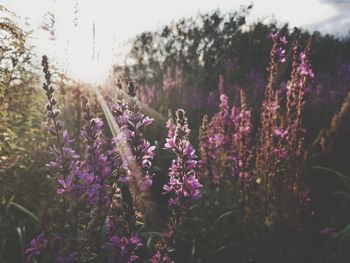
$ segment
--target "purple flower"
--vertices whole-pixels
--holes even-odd
[[[285,45],[289,42],[287,41],[285,36],[281,36],[283,37],[279,37],[281,38],[279,39],[281,44]]]
[[[285,62],[285,53],[286,53],[285,49],[281,48],[283,47],[278,47],[276,50],[276,56],[278,61],[282,63]]]
[[[136,125],[136,129],[144,128],[150,125],[153,121],[154,120],[148,117],[149,116],[145,116],[142,118],[141,116],[141,121],[137,122]]]
[[[279,37],[279,33],[278,32],[274,33],[270,33],[269,36],[273,41],[275,45],[275,48],[273,49],[274,55],[274,59],[275,57],[276,61],[281,63],[285,62],[285,54],[286,52],[284,48],[281,47],[287,44],[286,36]]]
[[[219,148],[224,145],[226,141],[226,137],[222,134],[214,134],[213,136],[208,139],[210,144],[216,148]]]
[[[221,111],[218,113],[221,114],[223,118],[227,117],[229,113],[228,100],[228,98],[226,94],[221,94],[220,97],[220,107]]]
[[[82,133],[83,138],[87,146],[87,153],[85,162],[81,166],[80,170],[76,174],[76,176],[78,183],[76,188],[80,190],[80,195],[87,195],[89,204],[95,206],[98,202],[100,206],[102,206],[107,194],[104,182],[112,176],[112,164],[107,155],[103,152],[104,142],[102,139],[102,132],[103,122],[98,118],[91,118],[86,121],[88,122]]]
[[[140,258],[134,254],[137,249],[143,246],[143,244],[140,239],[136,233],[132,233],[129,237],[123,236],[124,237],[114,236],[110,237],[108,244],[107,242],[107,247],[111,252],[112,258],[110,258],[110,260],[117,259],[117,262],[124,262],[131,263]]]
[[[198,179],[193,176],[189,176],[185,175],[183,181],[183,196],[185,197],[189,197],[195,200],[201,198],[201,194],[200,189],[202,186],[199,182]]]
[[[51,161],[49,164],[50,167],[55,169],[61,171],[61,177],[57,180],[58,184],[58,187],[56,191],[57,195],[61,195],[65,194],[65,198],[69,198],[76,199],[78,195],[75,191],[75,182],[76,174],[81,168],[81,163],[79,160],[80,157],[72,147],[74,140],[70,138],[68,131],[64,130],[62,133],[61,146],[59,150],[55,145],[51,147],[51,153],[55,156],[55,160]]]
[[[58,193],[56,194],[62,194],[71,192],[73,188],[72,179],[69,175],[66,180],[64,179],[58,179],[58,183],[60,184],[60,188],[58,188],[56,192]]]
[[[172,161],[172,165],[169,169],[169,182],[163,186],[164,193],[170,195],[169,200],[169,205],[176,206],[180,205],[182,199],[186,200],[191,199],[195,200],[201,197],[200,189],[202,186],[196,177],[197,157],[194,149],[188,140],[190,130],[188,128],[187,119],[183,110],[176,110],[176,129],[173,137],[166,140],[165,149],[171,150],[176,154],[176,158]]]
[[[116,143],[118,148],[127,147],[126,152],[131,151],[127,154],[123,153],[120,157],[124,170],[129,171],[133,178],[122,178],[123,182],[127,182],[131,179],[137,182],[137,186],[141,192],[151,187],[153,174],[150,172],[152,161],[154,156],[155,146],[151,146],[149,142],[144,138],[143,134],[148,126],[154,121],[152,119],[141,113],[140,109],[134,104],[127,105],[122,101],[118,101],[112,105],[112,109],[116,121],[122,132],[121,138],[115,138],[114,142]],[[126,172],[124,176],[128,177],[129,176]],[[132,168],[137,169],[131,171]]]
[[[228,105],[228,97],[224,94],[221,95],[220,111],[214,115],[208,125],[204,140],[200,140],[201,157],[205,156],[207,173],[211,178],[213,183],[216,184],[220,182],[221,177],[223,177],[226,171],[234,178],[248,178],[248,176],[240,176],[240,174],[248,174],[253,158],[250,140],[252,128],[251,119],[251,112],[247,109],[244,94],[241,90],[241,102],[242,110],[234,106],[230,109]],[[243,165],[239,166],[239,161]]]
[[[173,137],[171,138],[166,138],[166,142],[164,146],[165,149],[176,149],[177,145],[176,146],[175,138]]]
[[[281,138],[282,139],[287,137],[288,135],[288,131],[281,128],[276,128],[274,132],[274,133],[276,136]]]
[[[174,122],[171,110],[169,110],[168,115],[169,118],[168,119],[166,123],[166,127],[168,130],[168,138],[173,138],[174,134],[175,134],[175,130],[176,126]]]
[[[44,233],[41,233],[40,235],[35,238],[31,240],[30,247],[25,250],[25,254],[28,256],[28,260],[29,260],[36,256],[40,255],[42,249],[46,248],[48,244],[48,240],[45,237]]]
[[[281,36],[280,38],[279,33],[280,32],[274,32],[276,33],[271,33],[269,34],[269,38],[273,40],[274,42],[278,42],[284,45],[285,45],[289,42],[287,41],[285,36]]]
[[[174,263],[174,261],[172,261],[170,257],[169,257],[165,254],[166,255],[162,255],[160,251],[158,250],[152,257],[150,260],[151,263]]]
[[[69,134],[67,130],[62,131],[62,139],[61,141],[62,153],[55,145],[51,147],[51,153],[54,155],[55,159],[49,163],[49,166],[55,169],[57,169],[61,171],[66,170],[63,172],[70,174],[74,173],[78,168],[79,163],[78,160],[80,156],[75,151],[72,147],[74,140],[70,138]],[[63,157],[62,155],[63,152]]]
[[[269,38],[273,40],[273,41],[277,41],[279,36],[279,32],[272,33],[272,31],[269,35]]]
[[[306,53],[305,52],[301,52],[300,55],[300,64],[298,68],[299,73],[304,76],[312,78],[314,78],[314,73],[311,66],[308,61],[308,57]]]

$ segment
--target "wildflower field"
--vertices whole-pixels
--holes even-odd
[[[60,70],[48,54],[36,54],[28,43],[32,33],[22,28],[11,11],[0,5],[0,99],[0,263],[42,262],[47,263],[106,262],[126,263],[150,262],[154,263],[265,262],[350,263],[350,37],[341,38],[282,25],[276,22],[246,24],[251,7],[242,7],[239,11],[226,13],[217,11],[175,21],[155,31],[144,32],[134,37],[127,55],[129,62],[112,65],[109,77],[102,83],[89,83],[74,79]],[[44,28],[49,37],[55,38],[54,17],[50,14]]]

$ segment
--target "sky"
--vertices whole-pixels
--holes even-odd
[[[33,38],[31,43],[35,46],[35,53],[39,56],[46,54],[57,63],[58,68],[72,78],[92,83],[103,82],[108,75],[112,64],[116,62],[123,62],[133,37],[146,30],[156,30],[170,22],[184,17],[188,17],[218,9],[224,12],[236,10],[242,5],[254,4],[253,10],[248,18],[248,23],[261,19],[268,21],[273,17],[282,23],[287,22],[292,26],[302,27],[312,30],[318,30],[324,33],[332,33],[338,35],[343,35],[348,33],[350,29],[350,0],[296,0],[292,1],[282,0],[180,0],[173,1],[163,0],[64,0],[0,0],[0,4],[15,13],[20,23],[28,22],[28,29],[33,29]],[[50,33],[42,29],[43,22],[49,21],[48,11],[55,15],[55,40],[50,39]]]

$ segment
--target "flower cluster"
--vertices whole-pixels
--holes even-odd
[[[123,136],[115,139],[117,143],[125,140],[127,143],[127,147],[130,151],[130,156],[126,157],[130,159],[131,155],[135,160],[136,166],[134,170],[130,171],[129,178],[125,178],[126,181],[131,180],[136,180],[139,190],[143,191],[149,188],[152,184],[151,162],[154,156],[155,146],[151,146],[149,142],[144,137],[144,133],[146,129],[153,121],[152,119],[142,113],[133,98],[136,94],[134,85],[131,81],[129,85],[129,94],[131,102],[127,104],[122,101],[116,101],[112,106],[112,112],[118,125],[119,126]],[[132,160],[128,162],[134,162]]]
[[[63,171],[64,168],[66,171],[72,171],[76,172],[78,168],[78,160],[80,156],[79,155],[72,147],[72,145],[74,141],[70,136],[67,130],[64,130],[60,135],[60,149],[62,146],[62,153],[54,144],[51,148],[51,152],[55,158],[54,160],[49,163],[50,167],[59,171]]]
[[[228,179],[236,178],[247,179],[251,176],[249,171],[252,160],[252,152],[250,140],[252,127],[251,120],[251,112],[247,107],[243,91],[241,91],[241,110],[234,105],[230,110],[228,103],[228,97],[224,93],[220,97],[220,111],[213,116],[209,123],[208,117],[204,116],[201,131],[200,146],[201,163],[206,163],[207,167],[204,170],[204,174],[209,174],[213,183],[218,185],[224,173],[228,173],[232,176]]]
[[[220,174],[229,167],[232,167],[228,164],[232,161],[235,162],[235,157],[229,155],[229,151],[227,147],[230,137],[232,129],[232,124],[230,120],[230,110],[228,104],[228,98],[225,94],[221,94],[220,99],[220,111],[214,115],[208,125],[208,135],[207,133],[208,141],[206,142],[201,142],[208,145],[208,155],[211,160],[213,160],[210,174],[212,178],[213,183],[219,183],[220,179]]]
[[[303,204],[310,198],[305,198],[307,192],[303,179],[303,169],[305,162],[304,132],[301,119],[305,98],[306,83],[308,78],[313,77],[313,73],[309,63],[308,56],[310,48],[309,43],[303,52],[298,53],[298,44],[294,43],[293,51],[291,80],[286,85],[285,97],[282,97],[276,83],[277,74],[280,63],[285,61],[285,51],[280,47],[288,42],[277,33],[270,35],[274,43],[271,53],[269,73],[269,79],[265,93],[260,120],[261,122],[256,135],[253,134],[251,110],[248,108],[245,94],[241,90],[240,97],[240,108],[235,106],[230,109],[227,95],[221,94],[220,98],[220,110],[209,120],[205,115],[200,131],[199,146],[201,158],[200,167],[204,175],[208,175],[214,184],[219,184],[223,178],[227,178],[234,182],[235,191],[240,204],[244,209],[244,218],[247,219],[255,203],[261,202],[269,222],[276,213],[277,207],[283,211],[281,217],[288,215],[288,220],[295,222],[300,216]],[[256,191],[257,187],[264,198],[257,199]],[[251,140],[256,138],[257,146],[253,147]],[[289,196],[279,189],[289,189]],[[289,171],[294,176],[285,176],[285,171]],[[241,180],[237,187],[236,179]],[[294,215],[290,214],[294,210]]]
[[[246,182],[246,183],[252,179],[251,169],[253,160],[253,148],[251,142],[252,127],[251,118],[251,110],[247,107],[246,97],[242,89],[240,93],[241,97],[241,108],[240,110],[235,107],[232,107],[231,112],[231,116],[230,118],[233,125],[233,133],[231,138],[230,153],[231,158],[238,161],[238,167],[236,166],[236,171],[232,170],[231,174],[238,176],[241,180]]]
[[[270,73],[260,116],[260,126],[253,130],[252,113],[243,90],[234,96],[239,97],[239,106],[230,106],[229,97],[225,93],[224,77],[220,75],[218,92],[220,96],[219,111],[210,118],[205,114],[200,130],[199,143],[200,162],[189,139],[190,131],[185,111],[179,108],[175,113],[175,119],[170,111],[166,125],[168,132],[164,148],[174,156],[167,173],[168,181],[160,186],[162,194],[168,198],[169,209],[165,231],[159,237],[149,241],[153,255],[149,260],[153,263],[173,263],[170,247],[174,245],[178,234],[177,227],[186,223],[184,215],[185,211],[193,201],[201,198],[203,194],[198,170],[213,188],[214,194],[227,186],[234,195],[233,207],[242,208],[238,211],[244,230],[246,224],[252,217],[252,209],[257,209],[262,224],[269,227],[277,223],[296,223],[302,213],[301,205],[309,200],[303,179],[306,151],[304,145],[304,131],[301,118],[304,105],[307,79],[314,76],[309,60],[309,45],[301,53],[294,46],[291,80],[285,84],[284,94],[278,89],[276,77],[278,68],[285,59],[285,50],[281,47],[287,43],[285,38],[276,33],[270,35],[274,43],[271,53]],[[33,240],[26,252],[29,260],[41,260],[49,262],[130,262],[141,261],[146,254],[142,253],[144,245],[140,237],[144,237],[143,229],[148,229],[147,219],[151,216],[152,191],[158,185],[153,183],[152,163],[155,155],[155,148],[145,137],[145,131],[154,120],[142,113],[136,98],[137,90],[133,82],[129,82],[127,94],[123,93],[122,86],[118,82],[118,95],[122,95],[124,99],[114,101],[110,112],[101,104],[114,138],[108,140],[103,133],[104,125],[102,120],[93,115],[87,97],[82,97],[81,109],[86,124],[74,140],[58,121],[59,112],[57,108],[46,56],[42,61],[46,81],[43,85],[48,103],[46,107],[49,119],[53,124],[49,131],[57,140],[57,144],[51,147],[54,158],[49,165],[54,172],[53,177],[57,185],[56,209],[50,211],[50,220],[43,220],[43,231]],[[331,235],[332,229],[326,229],[320,234]],[[169,88],[175,83],[169,83],[165,87]],[[98,99],[103,95],[96,92]]]
[[[92,114],[86,97],[82,97],[82,107],[85,114],[84,118],[87,122],[87,124],[84,128],[81,134],[87,146],[85,161],[80,170],[77,178],[82,181],[89,198],[91,205],[101,204],[105,202],[106,196],[105,182],[112,176],[112,165],[108,157],[108,155],[103,152],[103,147],[102,132],[103,122],[98,118],[94,118]]]
[[[256,154],[256,167],[255,172],[259,180],[262,184],[261,190],[264,197],[266,223],[267,221],[269,226],[275,224],[273,217],[283,217],[287,219],[285,223],[294,223],[301,219],[301,215],[305,209],[305,195],[307,192],[303,178],[305,161],[304,132],[302,125],[302,114],[305,102],[306,95],[305,91],[308,78],[313,77],[313,73],[309,63],[308,57],[310,46],[310,41],[303,52],[299,53],[299,45],[297,37],[293,43],[292,54],[292,63],[291,80],[287,83],[285,94],[281,94],[279,90],[275,88],[277,68],[275,63],[270,63],[270,77],[265,95],[261,116],[261,128],[259,132],[259,143]],[[279,189],[289,189],[287,194]],[[271,56],[271,61],[274,61],[274,55],[272,51]],[[288,170],[289,175],[285,176]]]
[[[82,96],[82,108],[86,124],[80,134],[85,147],[80,147],[80,155],[74,149],[75,141],[71,138],[66,130],[62,131],[62,125],[57,121],[58,113],[55,107],[56,103],[53,97],[54,90],[51,86],[50,71],[49,73],[47,59],[44,55],[42,62],[46,80],[43,86],[49,102],[47,107],[49,119],[55,123],[49,132],[57,138],[57,144],[51,148],[54,158],[49,164],[53,171],[58,171],[57,206],[50,215],[43,220],[43,232],[31,242],[31,247],[27,249],[28,259],[39,257],[54,262],[70,262],[85,261],[103,247],[106,241],[102,239],[102,232],[109,216],[113,198],[118,188],[114,180],[113,171],[118,168],[115,161],[112,149],[109,149],[103,137],[103,122],[92,114],[87,98]],[[117,232],[114,228],[112,232],[108,232],[108,237],[115,236]],[[68,229],[72,235],[64,234]]]
[[[157,251],[152,257],[150,261],[152,263],[174,263],[174,262],[170,257],[166,255],[161,255],[163,254],[159,251]]]
[[[286,45],[288,43],[285,36],[280,36],[278,31],[277,33],[272,33],[268,36],[273,40],[275,46],[277,46],[273,48],[273,56],[276,60],[276,61],[281,63],[285,62],[285,54],[286,52],[282,45]]]
[[[112,252],[108,261],[112,263],[116,259],[121,260],[117,262],[120,262],[131,263],[139,259],[139,257],[135,255],[134,251],[143,246],[143,244],[137,234],[133,233],[128,237],[124,237],[126,236],[120,237],[115,235],[111,237],[107,243],[106,247],[107,247],[109,251],[113,251]]]
[[[182,199],[186,200],[191,199],[199,199],[201,196],[200,189],[202,186],[199,182],[195,171],[197,164],[197,157],[188,137],[190,132],[184,110],[180,109],[176,111],[176,124],[175,131],[172,137],[166,139],[165,149],[173,151],[176,155],[176,159],[173,160],[170,168],[169,169],[169,182],[162,188],[170,195],[169,202],[170,205],[176,206],[180,205]]]
[[[300,58],[300,63],[298,69],[300,75],[305,76],[310,78],[314,78],[314,73],[308,60],[308,55],[305,51],[301,52],[299,56]]]
[[[57,190],[57,194],[71,197],[72,200],[82,202],[87,202],[91,205],[97,205],[98,202],[102,202],[99,198],[103,198],[103,187],[104,183],[103,181],[110,177],[112,173],[111,165],[107,157],[107,155],[102,152],[102,138],[101,140],[103,122],[97,118],[93,118],[87,100],[84,96],[82,99],[83,109],[85,113],[84,119],[88,122],[81,134],[87,146],[85,160],[79,160],[80,157],[72,147],[74,140],[71,139],[67,131],[63,131],[62,136],[61,144],[66,161],[66,167],[68,172],[65,178],[59,178],[58,181],[59,186]],[[62,167],[63,157],[54,145],[52,151],[56,158],[50,164],[51,167]]]
[[[28,247],[25,251],[26,255],[27,253],[28,260],[30,260],[34,257],[40,255],[40,251],[45,248],[48,244],[48,240],[46,239],[45,238],[44,233],[41,233],[35,238],[31,240],[30,247]]]

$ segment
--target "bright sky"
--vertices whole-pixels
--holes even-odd
[[[173,1],[165,0],[82,0],[0,0],[0,4],[17,14],[21,20],[27,19],[34,30],[33,37],[33,42],[37,47],[36,52],[39,56],[46,54],[57,62],[59,68],[65,71],[71,77],[91,82],[101,82],[106,78],[113,62],[120,61],[127,50],[126,44],[130,43],[130,39],[137,34],[145,30],[155,30],[173,20],[206,12],[219,8],[224,11],[236,10],[241,5],[248,5],[253,3],[254,7],[249,20],[252,21],[258,18],[269,19],[272,15],[282,22],[288,22],[292,26],[304,26],[311,29],[318,29],[324,32],[334,32],[334,21],[341,13],[344,25],[349,25],[350,12],[344,17],[343,8],[339,8],[338,2],[344,3],[349,8],[349,0],[296,0],[292,1],[280,0],[180,0]],[[55,14],[55,41],[50,40],[48,32],[39,29],[44,19],[44,14],[50,11]],[[95,60],[92,59],[93,49],[93,22],[95,26]],[[73,20],[77,18],[77,25],[75,28]],[[79,8],[74,8],[77,2]],[[77,15],[74,10],[78,10]]]

